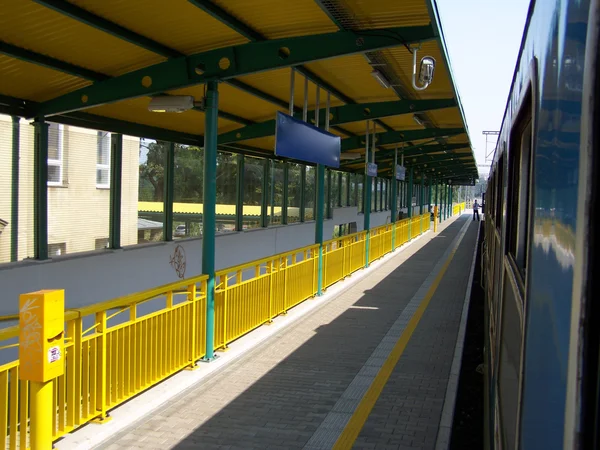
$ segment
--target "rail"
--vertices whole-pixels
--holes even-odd
[[[83,308],[66,310],[65,315],[65,374],[53,382],[53,403],[56,414],[53,421],[53,440],[57,439],[85,423],[106,420],[108,411],[184,368],[191,367],[204,356],[206,348],[206,300],[207,276],[199,276]],[[243,264],[216,272],[215,301],[215,348],[226,348],[228,344],[317,294],[318,286],[318,244],[295,250]],[[421,215],[332,240],[323,243],[323,287],[327,288],[364,267],[369,244],[369,263],[382,257],[397,248],[430,228],[430,213]],[[6,449],[29,448],[29,382],[19,379],[18,341],[19,327],[0,328],[0,351],[11,352],[14,359],[0,367],[0,429],[7,430],[0,440]]]
[[[466,203],[464,202],[456,204],[453,207],[452,215],[459,215],[463,213],[466,208]]]
[[[184,368],[190,366],[203,356],[205,351],[206,289],[207,276],[199,276],[87,307],[66,311],[65,360],[65,374],[53,381],[53,406],[56,413],[53,422],[53,440],[57,439],[85,423],[105,419],[108,411]],[[19,380],[19,359],[15,360],[0,366],[0,430],[6,430],[0,441],[8,449],[29,448],[29,381]],[[18,325],[0,330],[0,350],[16,350],[19,331]]]

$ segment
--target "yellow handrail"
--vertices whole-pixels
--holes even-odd
[[[54,409],[58,412],[53,424],[53,439],[57,439],[74,429],[93,420],[104,420],[109,410],[184,368],[191,366],[205,354],[206,286],[207,276],[199,276],[86,307],[65,312],[66,332],[64,347],[65,355],[65,374],[54,380]],[[0,429],[9,430],[6,435],[0,433],[0,444],[4,443],[4,449],[27,448],[29,413],[28,395],[29,381],[19,380],[19,359],[0,366]],[[19,333],[19,326],[0,329],[0,343],[17,338]],[[137,307],[151,300],[160,300],[164,305],[154,306],[150,314],[141,314]],[[127,317],[120,314],[125,311],[130,311]],[[13,348],[14,343],[0,348]],[[174,300],[178,296],[182,297],[180,301]]]
[[[53,439],[57,439],[76,428],[93,420],[101,421],[106,419],[108,411],[180,370],[193,366],[206,352],[206,299],[207,277],[203,275],[179,281],[81,308],[70,309],[65,312],[66,332],[64,348],[65,354],[65,374],[54,381],[54,399],[57,416],[53,424]],[[318,244],[305,247],[217,271],[215,294],[215,348],[225,348],[229,343],[317,294]],[[0,429],[9,430],[6,436],[0,435],[0,444],[5,439],[5,449],[27,448],[28,432],[29,410],[27,399],[28,382],[19,380],[19,359],[0,366]],[[367,233],[363,231],[323,242],[323,286],[327,288],[365,266]],[[399,247],[429,228],[430,217],[429,213],[370,229],[370,263],[392,251],[392,233],[396,232],[395,247]],[[18,345],[19,326],[0,329],[0,350],[13,351]],[[146,306],[150,302],[160,303]]]

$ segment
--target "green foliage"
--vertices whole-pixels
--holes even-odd
[[[203,199],[203,177],[204,155],[203,149],[199,147],[175,144],[174,149],[175,153],[174,202],[201,203]],[[144,201],[157,201],[162,202],[164,198],[164,186],[166,158],[170,143],[160,141],[149,143],[142,141],[140,151],[147,150],[147,160],[139,166],[139,200]],[[216,174],[217,192],[217,203],[228,204],[235,204],[237,176],[237,163],[235,155],[218,152],[217,157],[217,170]]]

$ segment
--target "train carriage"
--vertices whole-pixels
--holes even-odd
[[[486,196],[485,239],[482,247],[486,298],[485,319],[487,332],[485,345],[486,409],[486,449],[599,449],[599,371],[598,370],[600,317],[599,310],[597,224],[600,117],[598,113],[600,80],[598,72],[600,17],[600,0],[537,0],[531,4],[491,169]]]

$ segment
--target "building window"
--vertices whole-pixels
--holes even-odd
[[[58,256],[65,255],[66,253],[66,243],[55,243],[53,244],[49,244],[48,247],[48,255],[50,258]]]
[[[47,184],[50,186],[55,186],[62,185],[63,179],[63,158],[64,150],[63,146],[64,142],[63,138],[64,134],[64,127],[62,124],[50,123],[48,131],[48,171]]]
[[[96,186],[99,188],[110,188],[110,157],[111,133],[108,132],[98,131],[97,140],[97,152],[96,175]]]

